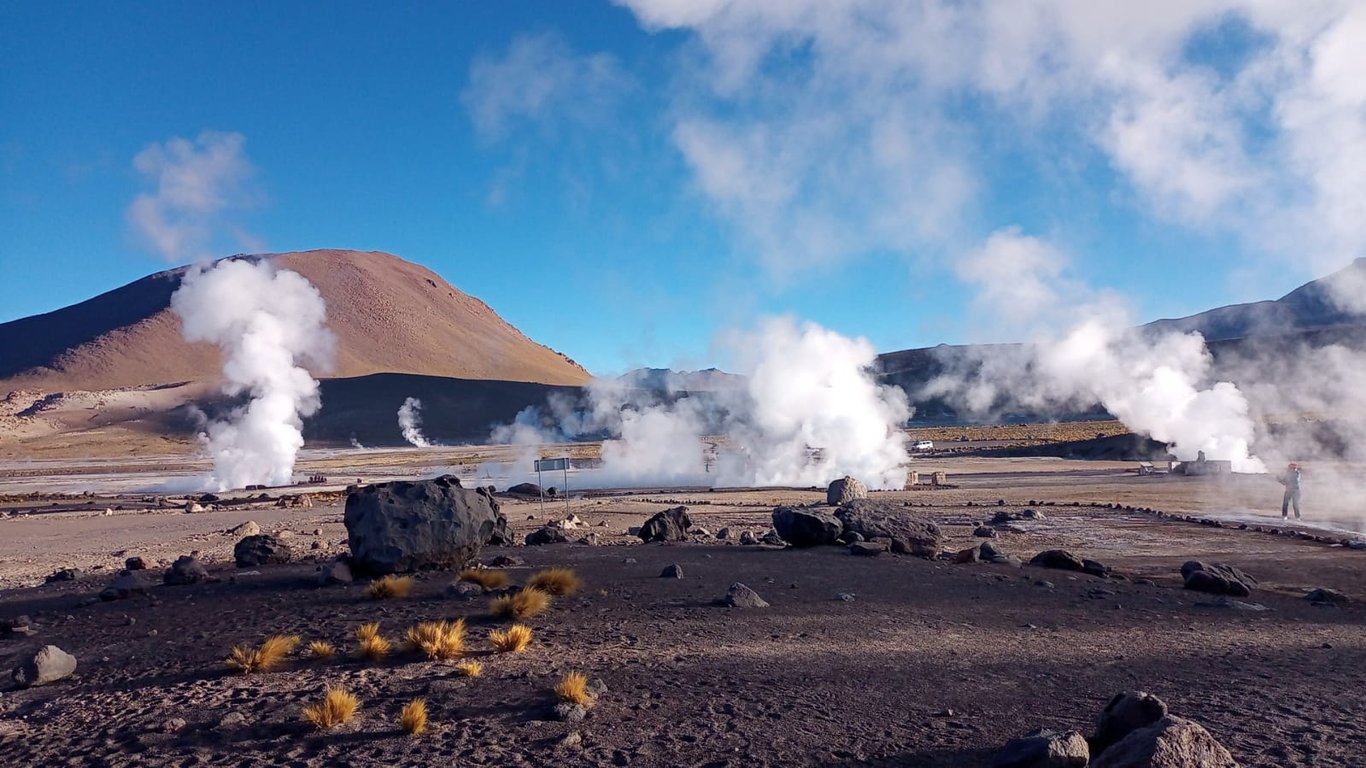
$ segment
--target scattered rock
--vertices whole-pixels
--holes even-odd
[[[1029,561],[1030,565],[1039,567],[1080,572],[1084,571],[1084,564],[1082,559],[1063,549],[1054,549],[1040,552]]]
[[[56,571],[45,578],[45,583],[49,584],[64,581],[76,581],[81,575],[81,570],[74,568],[64,568]]]
[[[1206,563],[1199,561],[1187,561],[1181,568],[1185,589],[1220,595],[1239,597],[1249,596],[1257,583],[1255,579],[1233,566],[1217,563]]]
[[[758,538],[750,531],[742,531],[739,537],[739,544],[748,546],[751,545],[755,545],[759,544]]]
[[[527,535],[525,539],[526,546],[535,546],[562,543],[568,542],[568,538],[561,528],[547,525]]]
[[[1099,715],[1095,734],[1089,740],[1092,751],[1098,755],[1110,746],[1136,730],[1150,726],[1168,715],[1168,707],[1160,698],[1142,691],[1125,691],[1114,696]]]
[[[338,558],[332,561],[322,568],[319,573],[319,583],[323,585],[350,584],[354,582],[354,575],[346,559]]]
[[[1231,754],[1207,730],[1197,723],[1180,717],[1168,716],[1149,726],[1133,731],[1098,755],[1091,764],[1091,768],[1239,768]]]
[[[1083,558],[1082,563],[1082,572],[1099,577],[1105,577],[1110,576],[1112,572],[1112,568],[1106,566],[1095,560]]]
[[[1348,596],[1338,591],[1328,588],[1320,587],[1311,591],[1305,596],[1308,601],[1315,605],[1341,605],[1350,602]]]
[[[774,529],[784,541],[794,547],[806,547],[836,544],[845,529],[840,519],[829,513],[815,510],[782,506],[773,510],[772,517]]]
[[[707,529],[699,527],[694,527],[689,529],[689,534],[690,536],[707,538],[711,536],[711,533]]]
[[[827,505],[834,507],[841,506],[857,499],[865,499],[868,495],[868,491],[864,483],[850,476],[845,476],[830,483],[827,489]]]
[[[592,532],[578,539],[577,543],[581,545],[594,546],[600,545],[601,541],[599,536],[596,532]]]
[[[251,536],[260,535],[263,531],[257,522],[253,521],[247,521],[227,531],[227,535],[244,537]]]
[[[506,518],[499,511],[498,503],[483,488],[469,490],[462,487],[458,478],[448,475],[425,481],[399,481],[352,487],[348,490],[344,516],[353,569],[368,574],[382,574],[426,568],[461,568],[474,558],[484,544],[510,544]]]
[[[246,724],[247,719],[242,713],[234,711],[226,714],[219,720],[218,728],[229,728],[238,727]]]
[[[141,571],[123,570],[99,595],[100,600],[109,601],[126,599],[134,595],[139,595],[147,593],[151,585]]]
[[[994,538],[998,536],[996,529],[986,526],[977,526],[973,532],[974,536],[982,538]]]
[[[171,718],[161,723],[160,730],[163,733],[176,733],[182,730],[186,727],[187,723],[183,718]]]
[[[659,512],[647,520],[637,535],[645,542],[684,541],[688,538],[687,530],[691,525],[691,520],[687,513],[687,507],[679,506]]]
[[[786,542],[778,534],[776,530],[770,529],[761,536],[758,541],[761,544],[780,547],[786,547]]]
[[[500,555],[493,558],[489,563],[489,567],[500,568],[505,568],[524,565],[524,560],[515,556],[505,555]]]
[[[658,577],[663,578],[682,579],[684,575],[681,566],[677,564],[670,564],[663,569]]]
[[[542,488],[537,484],[528,482],[524,482],[508,488],[507,493],[515,495],[529,496],[538,498],[542,496]]]
[[[990,524],[995,525],[1002,525],[1014,522],[1026,520],[1040,520],[1044,519],[1043,514],[1034,509],[1027,509],[1019,511],[1000,510],[991,519]]]
[[[758,594],[744,584],[737,582],[731,585],[726,595],[720,599],[720,604],[727,607],[738,608],[766,608],[771,605],[762,599]]]
[[[1011,564],[1018,565],[1019,561],[1006,553],[1002,550],[993,542],[987,541],[981,544],[978,549],[980,560],[995,564]]]
[[[472,599],[481,596],[484,592],[483,588],[479,585],[471,582],[459,581],[448,586],[445,593],[450,597],[461,599]]]
[[[731,537],[731,532],[728,527],[724,527],[717,531],[716,536],[717,540],[727,540]]]
[[[859,534],[866,540],[885,538],[903,541],[909,547],[919,545],[937,548],[942,538],[938,526],[933,522],[908,512],[902,507],[862,498],[841,506],[834,514],[843,523],[845,531]]]
[[[211,577],[205,567],[194,554],[180,556],[164,574],[163,581],[166,585],[189,585],[209,581]]]
[[[875,557],[880,555],[888,550],[888,545],[880,541],[861,541],[849,544],[847,550],[850,555],[869,557]]]
[[[14,669],[12,675],[15,682],[19,687],[27,688],[48,684],[71,676],[77,668],[77,659],[54,645],[47,645]]]
[[[553,710],[555,717],[559,720],[566,722],[581,722],[587,715],[587,709],[580,705],[567,702],[561,702],[556,704]]]
[[[146,563],[142,557],[130,557],[125,560],[125,570],[132,571],[145,570],[147,567]]]
[[[1226,597],[1220,597],[1214,601],[1194,603],[1194,607],[1201,608],[1228,609],[1256,612],[1263,612],[1269,610],[1267,606],[1257,603],[1244,602]]]
[[[288,563],[292,557],[292,550],[275,536],[265,534],[249,535],[239,541],[234,548],[234,560],[238,568],[256,567],[262,565]]]
[[[854,594],[841,592],[836,594],[835,599],[839,601],[846,602],[852,602],[856,599]]]
[[[28,636],[36,635],[36,630],[32,627],[30,618],[26,615],[21,615],[11,619],[0,619],[0,629],[2,629],[7,633]]]
[[[1059,732],[1042,728],[1012,740],[997,752],[992,763],[993,768],[1086,768],[1090,759],[1090,750],[1084,737],[1077,731]]]

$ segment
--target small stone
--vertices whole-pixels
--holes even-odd
[[[855,595],[851,593],[840,592],[835,597],[836,600],[844,602],[851,602],[855,601]]]
[[[483,588],[476,584],[464,581],[459,581],[450,585],[446,591],[448,596],[460,599],[470,599],[478,597],[483,594]]]
[[[681,566],[677,564],[670,564],[663,569],[660,574],[660,578],[682,579],[684,575]]]
[[[563,737],[559,742],[559,746],[565,748],[579,746],[582,741],[582,737],[580,733],[576,731],[573,731]]]
[[[18,667],[13,670],[12,676],[17,685],[24,688],[45,685],[71,676],[77,668],[77,659],[54,645],[47,645],[25,661]]]
[[[587,710],[583,706],[567,702],[556,703],[553,711],[556,718],[562,721],[569,722],[580,722],[586,718]]]
[[[130,557],[125,560],[125,569],[129,571],[145,570],[148,567],[142,557]]]
[[[187,724],[185,720],[181,718],[172,718],[162,722],[160,729],[162,733],[175,733],[185,728]]]
[[[720,601],[723,606],[735,608],[767,608],[771,605],[762,599],[757,593],[742,583],[736,582],[731,585],[727,593]]]
[[[246,724],[246,717],[242,714],[238,712],[230,712],[221,718],[219,724],[219,728],[228,728],[240,726]]]

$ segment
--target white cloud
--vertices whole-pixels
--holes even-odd
[[[133,167],[154,190],[137,195],[127,212],[130,223],[138,237],[169,261],[193,261],[212,257],[211,249],[218,237],[226,237],[241,245],[259,246],[260,240],[229,221],[230,213],[253,204],[256,194],[249,184],[253,171],[244,151],[245,137],[240,134],[204,131],[194,140],[178,137],[149,145],[134,157]]]
[[[471,65],[468,82],[460,97],[479,135],[489,141],[501,139],[516,121],[542,122],[552,119],[570,119],[591,124],[600,121],[633,82],[614,56],[604,53],[578,54],[556,33],[522,35],[512,41],[505,53],[497,56],[479,56]]]
[[[760,0],[621,0],[649,30],[683,29],[693,38],[675,87],[674,136],[701,192],[778,273],[882,250],[913,252],[947,234],[956,235],[982,211],[976,191],[991,182],[993,152],[1034,151],[1042,162],[1075,162],[1101,153],[1144,212],[1179,225],[1237,233],[1251,252],[1267,252],[1319,272],[1366,251],[1366,118],[1366,5],[1350,0],[1163,0],[1147,3],[1097,3],[1092,0],[1023,0],[1019,2]],[[1200,49],[1209,40],[1221,41],[1220,53]]]

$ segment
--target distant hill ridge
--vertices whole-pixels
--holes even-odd
[[[328,325],[338,339],[335,368],[326,377],[351,377],[390,372],[469,379],[491,379],[574,386],[589,381],[590,374],[568,357],[527,338],[480,300],[459,291],[431,270],[387,253],[338,250],[312,251],[260,255],[282,268],[298,272],[315,285],[327,303]],[[215,381],[220,375],[220,355],[214,345],[184,342],[179,318],[170,310],[170,299],[185,273],[184,267],[154,274],[77,304],[55,311],[0,324],[0,392],[21,388],[51,390],[99,390],[187,381]]]

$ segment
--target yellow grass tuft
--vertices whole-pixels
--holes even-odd
[[[301,641],[299,637],[294,635],[271,635],[265,639],[259,647],[254,649],[246,646],[234,646],[226,662],[229,667],[244,674],[270,671],[276,668]]]
[[[379,634],[379,624],[375,622],[362,625],[355,630],[358,641],[357,656],[365,660],[377,661],[387,657],[392,650],[392,643]]]
[[[400,715],[400,726],[405,733],[415,736],[421,734],[426,730],[428,718],[426,705],[424,699],[413,699],[402,708]]]
[[[526,649],[533,638],[533,632],[532,628],[522,624],[515,624],[505,630],[494,630],[489,633],[490,642],[498,652],[503,653],[511,652],[518,653]]]
[[[555,686],[554,691],[558,698],[562,701],[585,707],[591,706],[593,700],[587,689],[588,678],[580,672],[570,672]]]
[[[550,603],[550,595],[545,591],[527,586],[512,595],[505,595],[494,599],[490,604],[490,610],[496,616],[508,618],[521,619],[532,617],[538,615],[546,610]]]
[[[409,576],[401,576],[387,575],[377,580],[372,582],[366,590],[369,597],[376,600],[394,598],[402,598],[408,595],[414,584],[414,579]]]
[[[572,569],[560,567],[544,569],[536,574],[527,582],[527,587],[538,589],[555,596],[566,596],[574,594],[581,585],[580,579]]]
[[[458,580],[474,583],[486,590],[501,589],[509,584],[509,576],[505,571],[485,569],[467,569],[460,572]]]
[[[331,642],[324,640],[315,640],[310,642],[306,648],[308,656],[315,659],[328,659],[333,657],[336,653],[336,648]]]
[[[359,707],[359,699],[344,688],[328,686],[323,701],[303,709],[303,716],[318,729],[325,730],[347,722],[352,719]]]
[[[465,623],[463,618],[454,622],[446,621],[423,622],[409,629],[406,636],[407,643],[412,649],[420,651],[432,660],[454,660],[464,652],[464,639]]]
[[[483,672],[483,664],[477,661],[468,660],[463,661],[456,665],[457,670],[462,674],[468,677],[480,677]]]

